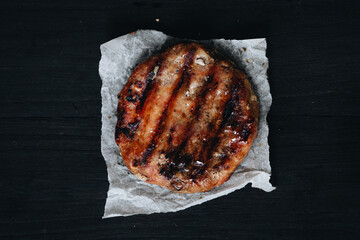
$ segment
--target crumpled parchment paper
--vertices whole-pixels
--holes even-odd
[[[266,39],[234,40],[217,39],[200,42],[214,47],[234,61],[239,67],[244,69],[260,102],[260,113],[258,137],[254,142],[246,158],[233,174],[228,181],[208,192],[191,194],[179,194],[158,186],[146,183],[139,180],[128,170],[124,163],[114,139],[114,133],[117,120],[116,113],[118,101],[117,95],[126,83],[136,65],[148,57],[182,40],[168,36],[161,32],[152,30],[139,30],[135,32],[119,37],[101,45],[101,58],[99,66],[99,71],[102,82],[101,94],[102,98],[102,125],[101,150],[107,165],[108,179],[110,184],[103,218],[119,216],[128,216],[138,214],[147,214],[163,212],[175,212],[210,200],[230,193],[251,183],[253,187],[262,189],[267,192],[271,192],[274,188],[269,181],[271,173],[271,169],[269,159],[268,128],[266,117],[272,102],[269,85],[267,78],[268,59],[266,57]]]

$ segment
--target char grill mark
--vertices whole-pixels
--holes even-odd
[[[139,106],[137,110],[138,110],[142,111],[143,109],[144,104],[150,90],[150,88],[151,90],[154,82],[155,82],[156,78],[160,71],[163,59],[163,55],[156,63],[152,70],[147,77],[145,82],[146,84],[146,86],[142,96],[140,98],[140,102]]]
[[[174,96],[174,101],[171,107],[168,108],[167,120],[163,126],[165,128],[159,136],[160,142],[151,158],[159,161],[160,174],[169,179],[177,172],[187,172],[187,168],[191,163],[192,159],[190,155],[183,155],[179,156],[179,152],[183,149],[191,132],[190,127],[192,122],[197,119],[199,111],[198,106],[202,104],[207,91],[207,87],[212,84],[214,68],[213,59],[203,55],[204,53],[201,48],[196,54],[196,59],[203,58],[200,64],[196,63],[196,61],[188,71],[184,72],[184,76],[189,75],[190,71],[196,77],[186,77],[187,81],[186,80],[178,95]],[[178,182],[176,186],[180,186]],[[207,63],[205,67],[205,62]]]
[[[231,121],[231,118],[234,112],[238,97],[238,90],[239,86],[237,81],[235,87],[232,91],[231,96],[231,98],[225,103],[225,107],[222,116],[221,123],[215,134],[214,133],[213,138],[208,141],[203,148],[203,152],[202,155],[205,159],[209,159],[209,156],[211,156],[211,153],[216,145],[217,145],[220,139],[220,138],[219,134],[223,131],[224,127]]]
[[[121,133],[125,135],[127,137],[131,139],[133,139],[133,137],[138,128],[140,121],[136,120],[135,122],[131,123],[129,123],[126,127],[122,127],[116,128],[115,133],[116,137],[117,136]]]
[[[236,85],[233,91],[232,92],[232,96],[228,101],[225,108],[221,125],[217,132],[216,137],[217,140],[212,142],[211,146],[208,150],[207,160],[208,158],[210,163],[214,161],[211,157],[220,144],[218,143],[222,141],[219,139],[223,139],[223,133],[226,127],[231,128],[231,131],[234,131],[236,127],[235,125],[240,124],[242,123],[236,122],[236,119],[235,112],[240,111],[241,111],[240,107],[238,103],[239,99],[239,96],[244,97],[244,96],[241,90],[242,88],[241,83],[240,81],[236,81]],[[222,164],[229,158],[229,154],[228,153],[229,149],[223,149],[221,150],[225,150],[218,155],[218,161]]]
[[[191,125],[190,130],[192,134],[186,142],[185,146],[178,155],[178,158],[181,159],[185,156],[192,159],[187,167],[189,168],[188,178],[200,178],[207,166],[207,151],[211,145],[211,142],[216,141],[218,129],[220,124],[221,114],[224,110],[225,104],[232,94],[224,94],[231,88],[232,82],[232,74],[226,74],[223,68],[218,66],[214,69],[213,84],[209,87],[204,100],[204,105],[199,108],[199,119]],[[225,76],[226,80],[220,80]],[[218,91],[222,92],[219,95]]]
[[[151,81],[151,86],[144,95],[142,107],[139,106],[135,109],[129,109],[129,114],[134,114],[135,110],[137,111],[137,116],[140,121],[138,128],[131,142],[133,147],[129,148],[129,140],[121,135],[120,136],[119,145],[120,149],[125,148],[121,153],[127,156],[125,158],[132,160],[127,162],[128,166],[132,165],[136,167],[141,164],[143,157],[151,153],[152,140],[159,126],[159,122],[161,121],[161,116],[169,101],[171,94],[177,83],[181,75],[181,73],[176,72],[177,68],[182,68],[185,59],[184,55],[186,52],[183,46],[176,46],[171,49],[156,57],[156,61],[151,63],[144,63],[140,65],[144,68],[156,66],[161,65],[161,66],[157,68],[157,74],[150,79],[155,78]],[[127,89],[122,89],[121,95],[127,93]],[[143,86],[145,86],[146,78],[142,78]],[[132,105],[129,102],[128,105]]]
[[[222,168],[223,169],[228,169],[227,161],[234,155],[236,155],[238,151],[242,149],[242,144],[246,143],[251,134],[254,134],[254,119],[251,115],[251,110],[246,107],[242,102],[248,98],[249,92],[247,92],[242,80],[239,79],[237,88],[232,100],[235,104],[233,114],[229,118],[227,122],[223,126],[221,130],[218,135],[222,140],[216,143],[211,150],[212,150],[209,154],[209,158],[213,168],[216,169]],[[240,78],[242,76],[237,76]]]
[[[193,115],[193,119],[186,124],[186,131],[183,136],[180,140],[180,144],[176,147],[170,145],[170,141],[167,149],[162,151],[168,152],[165,157],[169,161],[161,167],[160,174],[164,176],[168,179],[170,179],[178,172],[186,172],[193,161],[193,157],[188,154],[184,154],[180,155],[180,153],[184,148],[187,143],[193,132],[191,129],[193,124],[195,120],[196,121],[199,116],[200,112],[200,105],[204,104],[205,98],[208,92],[208,86],[213,86],[214,72],[216,66],[212,65],[206,74],[207,79],[201,89],[195,101],[195,106],[193,106],[194,110]],[[172,136],[173,128],[170,128],[170,135],[169,139],[172,140]]]
[[[203,146],[199,154],[203,160],[202,165],[194,166],[190,176],[191,179],[195,180],[199,178],[204,174],[205,170],[211,162],[208,157],[211,156],[211,153],[220,140],[219,134],[223,131],[225,125],[227,125],[235,109],[235,105],[238,97],[238,85],[235,85],[235,88],[231,91],[231,96],[224,105],[225,105],[221,118],[221,122],[219,126],[215,132],[214,130],[214,134],[209,134],[208,139]],[[225,153],[221,153],[221,159],[227,159],[228,155]],[[209,123],[209,132],[214,126],[213,121]]]
[[[231,87],[232,77],[227,84],[221,84],[218,86],[221,76],[220,75],[224,69],[213,65],[209,70],[208,75],[210,78],[203,87],[197,99],[194,100],[197,102],[194,121],[190,122],[187,126],[188,131],[183,137],[180,146],[174,149],[166,150],[169,152],[166,157],[168,161],[161,169],[161,174],[170,180],[178,172],[187,175],[187,177],[194,180],[204,174],[206,166],[207,152],[218,139],[217,135],[219,128],[217,122],[221,117],[212,116],[210,119],[206,119],[212,111],[223,111],[223,115],[221,126],[225,124],[233,110],[233,102],[229,103],[230,100],[226,101],[229,97],[225,97],[221,96],[216,99],[218,104],[209,109],[199,107],[203,105],[207,106],[207,103],[213,102],[217,91],[228,91]],[[208,140],[204,143],[197,144],[194,149],[183,149],[188,145],[193,145],[189,140],[192,136],[194,140],[204,137]],[[204,134],[198,134],[199,127],[197,121],[199,116],[204,119],[200,126],[206,126],[202,128]],[[172,180],[178,183],[178,179]],[[231,96],[234,94],[227,94]],[[214,75],[216,71],[216,77]]]
[[[173,91],[169,100],[166,105],[164,110],[161,115],[160,120],[158,123],[158,127],[156,129],[150,144],[145,151],[141,162],[144,166],[146,164],[147,160],[152,153],[156,147],[159,140],[159,137],[164,129],[164,127],[165,123],[166,125],[169,106],[170,104],[170,111],[173,107],[173,105],[180,88],[182,87],[184,82],[187,82],[191,74],[187,71],[190,69],[193,62],[193,58],[196,50],[195,48],[191,48],[186,54],[184,64],[180,71],[182,71],[180,78],[176,86]]]
[[[115,137],[117,144],[120,140],[119,135],[122,134],[128,138],[133,139],[134,135],[139,127],[140,122],[139,113],[138,109],[147,90],[147,89],[151,88],[151,82],[157,74],[156,69],[158,65],[157,63],[154,68],[148,68],[148,70],[142,73],[143,69],[135,69],[134,72],[138,74],[132,74],[136,77],[132,77],[129,81],[133,83],[126,88],[123,92],[127,92],[129,95],[119,95],[119,102],[117,112],[117,118],[121,120],[117,122],[117,125],[115,131]],[[158,57],[153,57],[147,61],[149,65],[153,65],[153,63],[157,62]],[[132,106],[136,108],[136,114],[130,114]],[[144,86],[143,81],[144,77],[146,80]],[[131,105],[126,103],[127,102],[131,103]]]

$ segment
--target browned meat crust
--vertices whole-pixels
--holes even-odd
[[[118,95],[119,99],[115,139],[120,149],[126,165],[133,174],[143,181],[162,186],[174,191],[186,193],[204,192],[224,183],[231,175],[246,156],[257,134],[259,110],[257,99],[245,74],[234,66],[232,62],[214,50],[208,49],[198,43],[186,43],[173,46],[161,54],[152,57],[137,66],[124,88]]]

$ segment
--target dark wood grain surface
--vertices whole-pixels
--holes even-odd
[[[312,239],[359,239],[359,209],[360,130],[359,126],[360,82],[360,9],[357,1],[306,1],[298,0],[276,1],[97,1],[31,1],[2,1],[0,11],[1,38],[0,85],[0,191],[0,239]],[[106,167],[100,151],[101,106],[100,91],[101,83],[98,73],[98,63],[100,59],[99,45],[113,38],[131,32],[137,29],[156,29],[177,37],[195,39],[226,38],[240,39],[266,37],[268,42],[269,80],[273,97],[273,104],[269,115],[272,176],[271,182],[278,188],[270,193],[248,187],[231,194],[179,212],[107,219],[101,220],[108,187]]]

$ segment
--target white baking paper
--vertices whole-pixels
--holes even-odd
[[[119,37],[101,45],[101,58],[99,66],[99,71],[102,82],[101,94],[102,98],[102,125],[101,150],[107,165],[108,179],[110,184],[103,218],[119,216],[128,216],[138,214],[147,214],[163,212],[175,212],[210,200],[230,193],[250,183],[253,187],[262,189],[267,192],[271,192],[274,188],[269,181],[271,173],[269,159],[268,128],[266,117],[272,102],[269,85],[267,78],[268,60],[266,56],[266,39],[232,40],[218,39],[201,42],[214,47],[234,61],[238,66],[244,69],[253,85],[253,89],[258,97],[260,105],[260,113],[258,137],[253,143],[252,147],[247,156],[228,181],[208,192],[191,194],[179,194],[156,185],[148,184],[137,179],[127,168],[124,163],[114,139],[115,126],[117,121],[116,112],[118,101],[117,95],[126,83],[136,65],[148,57],[173,44],[181,41],[181,39],[170,37],[161,32],[152,30],[140,30],[136,32]]]

